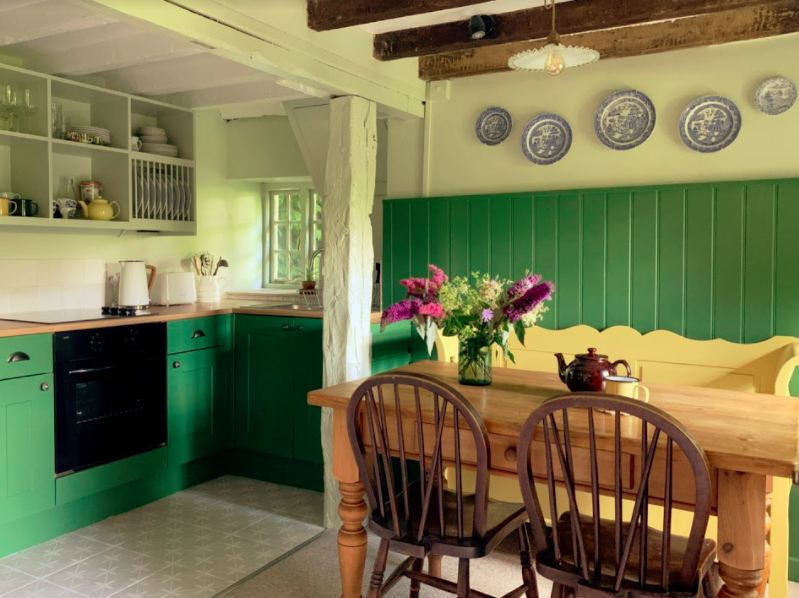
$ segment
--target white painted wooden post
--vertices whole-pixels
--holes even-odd
[[[370,312],[372,292],[373,240],[370,218],[375,192],[377,131],[375,103],[359,97],[348,96],[332,100],[324,202],[324,287],[323,292],[324,314],[324,378],[327,387],[370,375]],[[324,408],[322,418],[322,438],[325,466],[325,523],[328,528],[339,525],[338,510],[339,497],[338,485],[332,474],[332,412]]]

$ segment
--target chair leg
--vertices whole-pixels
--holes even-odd
[[[457,592],[457,598],[468,598],[470,591],[470,559],[461,558],[459,561],[458,573]]]
[[[428,574],[432,576],[440,578],[441,576],[441,566],[443,557],[438,555],[428,555]]]
[[[565,598],[564,589],[565,589],[563,585],[557,582],[553,582],[552,586],[551,597],[549,598]]]
[[[418,598],[420,590],[421,584],[417,579],[411,579],[410,588],[410,598]],[[424,559],[415,559],[411,567],[412,571],[419,573],[423,570]]]
[[[523,580],[526,587],[525,598],[538,598],[538,594],[536,574],[532,567],[530,555],[530,543],[527,531],[527,523],[518,528],[519,551],[522,570]]]
[[[370,586],[367,594],[367,598],[381,598],[383,577],[386,567],[388,553],[390,545],[389,540],[383,539],[380,544],[374,566],[370,582]]]

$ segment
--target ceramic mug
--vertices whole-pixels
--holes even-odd
[[[37,215],[39,210],[38,204],[34,203],[32,199],[22,199],[20,198],[12,200],[16,206],[15,216],[22,217],[33,217]]]
[[[12,199],[5,198],[0,198],[0,216],[9,216],[15,213],[17,209],[17,205]]]
[[[645,403],[649,403],[649,389],[641,384],[639,379],[634,377],[618,376],[608,376],[606,380],[605,392],[611,394],[642,400],[640,396],[635,396],[638,391],[642,391],[645,397],[643,400]]]
[[[197,276],[197,301],[200,303],[218,303],[221,299],[221,293],[227,286],[228,282],[226,278],[217,276]]]
[[[131,136],[130,139],[130,147],[131,151],[140,151],[142,146],[142,142],[140,138],[137,136]]]

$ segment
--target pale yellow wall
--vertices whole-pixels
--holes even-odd
[[[265,116],[257,118],[234,119],[226,124],[228,149],[228,179],[270,179],[308,177],[309,173],[286,116]]]
[[[0,259],[79,259],[102,258],[107,260],[128,259],[142,259],[155,260],[184,257],[201,249],[223,255],[231,265],[229,273],[231,288],[259,288],[261,275],[261,192],[259,184],[229,181],[227,177],[227,148],[225,126],[217,110],[197,112],[197,179],[198,237],[164,237],[127,233],[119,239],[116,235],[0,233]]]
[[[432,114],[429,170],[430,196],[632,185],[790,177],[799,176],[799,105],[781,116],[766,116],[754,109],[753,94],[759,83],[771,76],[784,75],[799,84],[799,33],[769,39],[641,57],[611,60],[569,71],[555,78],[545,74],[503,73],[452,80],[451,101],[427,105]],[[601,144],[593,131],[594,113],[601,102],[612,92],[621,89],[637,89],[649,95],[657,109],[657,127],[647,143],[628,151],[614,151]],[[681,111],[691,100],[706,94],[724,95],[735,102],[741,110],[743,129],[733,145],[715,154],[699,154],[683,146],[676,131]],[[543,112],[557,112],[570,122],[574,136],[571,152],[561,161],[551,166],[537,166],[527,161],[520,149],[521,134],[527,121]],[[475,121],[484,109],[491,106],[503,106],[515,120],[510,138],[498,147],[485,147],[475,138]]]
[[[423,192],[423,165],[424,121],[420,119],[389,119],[387,122],[388,132],[387,179],[387,197],[391,199],[421,196]]]

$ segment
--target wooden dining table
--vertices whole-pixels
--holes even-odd
[[[720,598],[755,598],[763,592],[764,571],[768,570],[767,522],[766,507],[772,476],[797,480],[799,469],[799,401],[791,397],[760,395],[727,390],[648,383],[651,403],[682,422],[704,450],[712,469],[714,513],[718,516],[718,550],[719,572],[724,583]],[[493,385],[482,387],[458,385],[457,365],[449,363],[421,361],[393,371],[429,375],[457,388],[482,417],[488,431],[492,458],[490,473],[515,477],[516,463],[515,449],[521,428],[531,412],[544,400],[569,392],[557,375],[532,371],[498,368],[494,370]],[[333,409],[333,474],[338,481],[341,497],[339,512],[342,524],[338,534],[338,552],[343,598],[360,598],[365,564],[367,537],[363,524],[367,514],[364,491],[347,433],[346,411],[350,398],[362,380],[329,387],[309,393],[307,403]],[[691,477],[675,475],[675,495],[684,497],[677,506],[690,511],[692,490],[680,492],[679,480]],[[400,398],[402,422],[416,418],[409,400],[407,409]],[[640,455],[631,448],[638,443],[628,441],[630,463]],[[636,490],[633,478],[630,487],[624,490],[634,497]],[[635,430],[630,429],[630,440],[635,439]],[[393,400],[387,397],[387,408]]]

